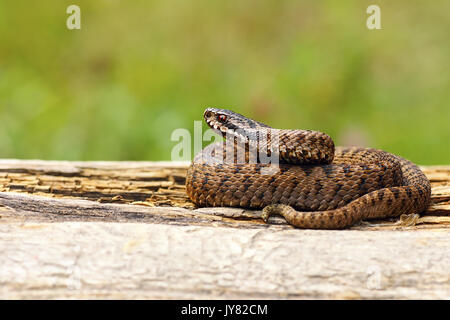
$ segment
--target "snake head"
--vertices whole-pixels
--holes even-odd
[[[247,118],[244,116],[235,112],[225,109],[211,108],[207,108],[204,112],[204,118],[209,127],[214,130],[218,133],[224,136],[228,133],[232,133],[232,131],[247,129],[269,128],[269,126],[251,119]]]
[[[207,108],[204,113],[204,118],[209,127],[215,131],[220,134],[225,135],[230,128],[230,123],[231,125],[233,119],[232,114],[233,112],[225,109]]]

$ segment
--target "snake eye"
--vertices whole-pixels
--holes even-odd
[[[220,114],[217,116],[217,120],[221,123],[225,123],[227,119],[227,116],[222,114]]]

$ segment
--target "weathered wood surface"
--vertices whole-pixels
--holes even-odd
[[[407,218],[365,222],[343,231],[298,230],[287,225],[281,217],[274,217],[271,224],[262,223],[259,211],[228,208],[208,208],[196,209],[186,196],[184,186],[187,163],[159,162],[75,162],[0,160],[0,298],[116,298],[123,299],[146,298],[262,298],[450,298],[450,166],[423,167],[424,171],[431,180],[433,204],[427,212],[418,219],[411,221]]]

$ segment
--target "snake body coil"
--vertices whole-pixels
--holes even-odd
[[[273,129],[263,124],[228,110],[209,108],[205,110],[204,117],[209,126],[227,138],[226,142],[209,145],[197,155],[188,170],[186,184],[188,197],[198,206],[226,206],[256,209],[263,209],[263,217],[266,222],[270,214],[280,214],[292,225],[302,228],[335,229],[345,228],[363,219],[394,217],[402,214],[421,213],[429,206],[431,189],[428,179],[415,164],[398,156],[380,150],[354,147],[335,147],[330,137],[323,133],[307,130],[289,130]],[[261,157],[278,157],[279,165],[273,171],[273,164],[261,161]]]

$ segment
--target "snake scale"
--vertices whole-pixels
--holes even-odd
[[[263,209],[262,217],[266,222],[271,214],[280,214],[294,227],[318,229],[340,229],[348,227],[363,219],[383,218],[423,212],[429,206],[431,190],[430,182],[416,164],[400,157],[381,150],[355,147],[336,147],[329,136],[318,131],[273,129],[266,125],[229,110],[208,108],[204,111],[204,119],[211,128],[227,139],[223,142],[211,144],[196,155],[187,173],[186,188],[189,198],[199,207],[220,207],[227,206],[254,209]],[[264,156],[278,156],[279,163],[275,171],[269,170],[273,164],[261,161]],[[257,156],[252,158],[252,150],[258,151]],[[274,148],[272,141],[278,142],[278,148]]]

